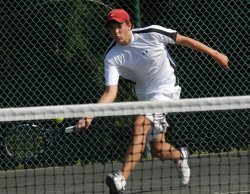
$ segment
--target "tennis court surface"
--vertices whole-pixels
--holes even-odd
[[[241,193],[250,193],[250,174],[249,176],[250,166],[249,151],[236,152],[217,154],[213,154],[201,156],[194,155],[190,157],[190,164],[192,175],[191,180],[189,185],[185,187],[180,187],[180,180],[175,169],[175,165],[172,161],[148,160],[141,161],[136,168],[129,180],[128,180],[125,193],[132,194],[137,194],[141,193],[150,194],[170,193],[174,194],[181,193],[199,193],[218,194]],[[58,193],[72,194],[85,193],[91,194],[108,193],[108,189],[105,184],[105,177],[108,173],[119,170],[121,163],[115,163],[111,164],[94,164],[82,166],[55,167],[12,171],[8,171],[0,172],[0,194],[44,194],[51,194]]]

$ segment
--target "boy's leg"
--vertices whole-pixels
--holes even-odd
[[[150,120],[144,116],[141,115],[136,117],[134,131],[131,144],[128,148],[126,154],[124,158],[123,164],[121,172],[120,172],[113,174],[109,174],[106,178],[106,183],[107,185],[110,189],[110,193],[113,194],[118,194],[123,193],[125,189],[126,181],[138,162],[140,160],[146,144],[146,139],[148,130],[150,129],[152,124]]]
[[[178,150],[175,148],[170,144],[166,142],[165,141],[165,137],[164,133],[161,133],[154,137],[153,144],[153,152],[154,156],[163,159],[161,160],[172,159],[175,161],[177,169],[179,173],[181,178],[181,183],[183,187],[189,183],[191,174],[190,169],[188,163],[189,153],[187,149],[188,148],[180,148],[180,150]]]
[[[151,128],[152,124],[150,120],[144,116],[140,115],[138,116],[137,116],[135,120],[135,124],[133,136],[131,144],[128,148],[123,162],[122,173],[125,179],[127,180],[129,176],[135,167],[138,162],[140,160],[146,144],[147,133],[150,128]]]
[[[161,133],[156,136],[155,136],[153,141],[152,144],[153,155],[163,160],[172,159],[175,161],[178,161],[180,159],[181,155],[180,151],[170,144],[165,141],[165,134],[163,133]]]

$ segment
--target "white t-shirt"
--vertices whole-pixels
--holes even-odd
[[[176,66],[169,54],[165,46],[168,44],[174,44],[177,33],[175,30],[167,29],[158,25],[154,25],[146,27],[134,29],[131,31],[132,35],[132,39],[130,43],[124,46],[117,44],[114,40],[106,52],[104,61],[105,79],[105,86],[117,85],[119,80],[119,76],[132,81],[136,83],[136,93],[139,100],[164,100],[164,95],[172,92],[173,88],[178,85],[178,79],[176,76]]]

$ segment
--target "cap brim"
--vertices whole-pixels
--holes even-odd
[[[108,23],[114,22],[121,23],[125,22],[125,20],[122,20],[119,18],[113,18],[109,20],[106,22]]]
[[[117,23],[121,24],[121,23],[125,22],[125,20],[121,20],[117,19],[118,20],[114,19],[110,19],[112,20],[107,21],[105,25],[105,27],[107,27],[112,23]]]

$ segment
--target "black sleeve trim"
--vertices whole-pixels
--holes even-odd
[[[117,42],[113,41],[106,51],[104,55],[104,59],[105,58],[107,54],[116,44],[116,43]]]
[[[147,33],[153,32],[157,33],[162,34],[170,38],[175,41],[176,41],[177,32],[166,32],[166,31],[154,28],[150,28],[141,30],[135,31],[133,31],[134,34]]]

